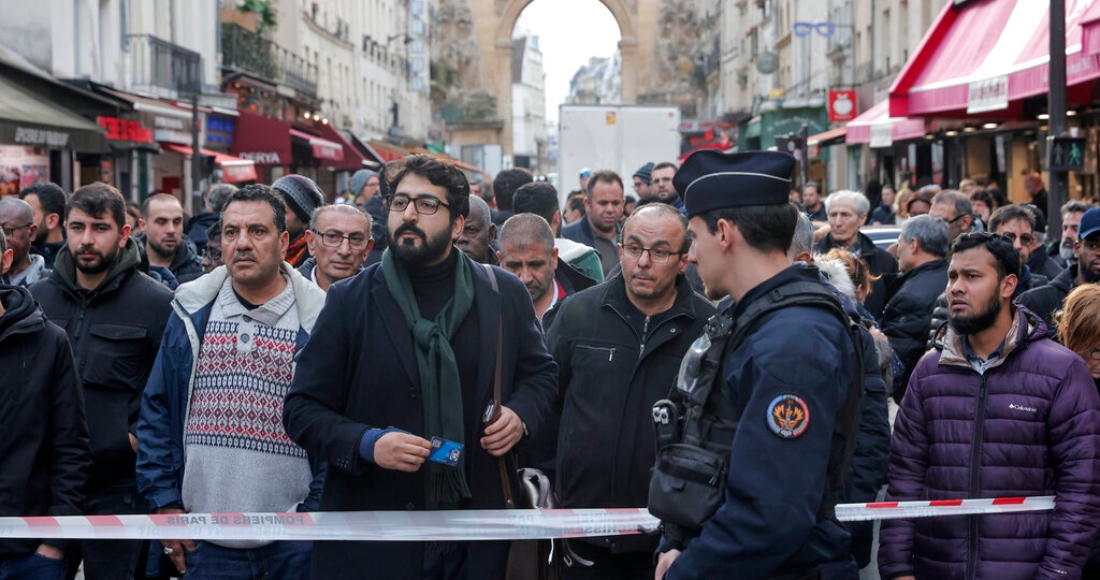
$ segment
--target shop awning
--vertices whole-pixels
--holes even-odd
[[[882,101],[869,109],[847,124],[846,143],[851,144],[869,143],[871,147],[888,147],[895,142],[923,138],[926,133],[926,123],[924,119],[902,118],[892,117],[889,113],[890,105],[889,101]]]
[[[1081,18],[1082,34],[1082,52],[1088,56],[1092,56],[1100,54],[1100,2],[1094,2]]]
[[[241,110],[237,119],[230,153],[240,158],[253,161],[258,165],[286,166],[291,164],[291,147],[290,128],[288,124],[280,120],[268,118]]]
[[[412,147],[409,150],[410,154],[417,154],[426,155],[447,161],[453,165],[465,171],[479,174],[485,176],[489,175],[487,172],[477,167],[453,158],[444,153],[434,152],[424,148]]]
[[[330,124],[321,124],[313,127],[321,137],[338,144],[342,147],[343,157],[342,161],[338,162],[332,164],[335,169],[342,170],[355,171],[373,165],[336,129]]]
[[[959,116],[1010,110],[1025,98],[1049,92],[1049,3],[1041,0],[975,0],[959,6],[948,3],[890,88],[890,114],[896,117],[937,116]],[[1083,20],[1095,3],[1080,0],[1066,3],[1066,55],[1067,85],[1072,87],[1100,77],[1100,56],[1083,51]]]
[[[382,141],[372,141],[367,143],[370,147],[380,155],[385,162],[398,160],[410,155],[409,151],[399,146]]]
[[[847,127],[839,127],[813,135],[808,137],[808,146],[817,146],[821,147],[834,145],[844,143],[846,139]]]
[[[0,129],[0,143],[54,149],[68,149],[79,152],[100,153],[109,151],[103,130],[95,123],[66,109],[44,95],[26,89],[4,75],[0,75]]]
[[[216,164],[222,169],[222,182],[235,183],[246,181],[254,181],[259,178],[253,161],[206,149],[200,149],[201,155],[214,158]],[[181,154],[188,157],[192,156],[193,148],[174,143],[162,143],[161,147],[165,150]]]
[[[348,134],[350,141],[358,152],[364,156],[364,165],[370,169],[377,170],[381,168],[385,161],[373,148],[349,130]]]
[[[332,161],[336,162],[344,160],[344,152],[342,146],[338,143],[312,135],[303,131],[291,128],[290,134],[292,138],[306,143],[311,149],[313,157],[322,161]]]

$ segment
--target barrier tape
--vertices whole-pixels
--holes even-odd
[[[840,504],[836,506],[836,516],[841,521],[860,521],[905,518],[938,517],[965,515],[995,514],[1033,511],[1052,510],[1055,505],[1055,496],[1037,496],[1033,497],[1020,497],[896,502],[884,502],[857,504]]]
[[[643,508],[618,509],[492,510],[335,512],[188,514],[32,517],[0,517],[0,538],[174,539],[215,540],[338,540],[361,541],[453,541],[567,538],[638,534],[655,530],[659,522]]]
[[[512,540],[589,537],[650,533],[656,530],[659,523],[645,508],[611,509],[400,511],[348,512],[183,514],[32,517],[0,517],[0,538],[259,540],[429,541]],[[1037,511],[1054,509],[1055,496],[841,504],[836,506],[836,516],[841,521],[854,521]]]

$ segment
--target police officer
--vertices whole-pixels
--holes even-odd
[[[678,382],[677,394],[700,414],[686,413],[679,443],[662,442],[650,494],[650,509],[662,519],[663,533],[656,578],[857,578],[858,570],[848,551],[849,534],[832,513],[853,448],[853,435],[858,429],[860,358],[844,315],[834,297],[821,286],[816,268],[791,264],[787,257],[799,210],[787,201],[795,159],[788,154],[771,152],[724,153],[704,150],[689,157],[675,178],[675,187],[684,200],[694,241],[689,255],[713,300],[728,297],[686,357]],[[696,471],[717,464],[707,489],[708,478]],[[701,497],[712,497],[713,507],[700,506]],[[678,489],[692,490],[690,497],[676,497]]]

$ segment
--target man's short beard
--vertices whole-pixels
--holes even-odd
[[[1064,245],[1059,249],[1059,255],[1063,260],[1068,261],[1072,261],[1075,256],[1073,244],[1070,244],[1068,247]]]
[[[958,334],[965,335],[974,335],[990,328],[994,325],[1001,311],[1002,305],[998,296],[994,295],[985,305],[985,309],[974,315],[970,316],[959,316],[952,314],[949,318],[950,325]]]
[[[178,244],[175,249],[169,250],[160,245],[149,240],[147,246],[162,259],[174,258],[179,248]]]
[[[414,231],[421,235],[422,244],[419,248],[411,244],[407,244],[402,240],[397,239],[403,231],[401,227],[390,237],[389,246],[395,258],[405,267],[411,269],[417,269],[437,261],[445,255],[453,243],[450,237],[450,229],[443,230],[434,237],[428,237],[419,229],[413,226],[404,229]]]

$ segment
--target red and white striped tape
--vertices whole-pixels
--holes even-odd
[[[1055,505],[1055,496],[1036,496],[1034,497],[1018,497],[971,499],[865,503],[863,504],[840,504],[836,506],[836,516],[841,521],[860,521],[905,518],[936,517],[966,515],[991,514],[1052,510]]]
[[[0,517],[0,538],[40,538],[249,540],[442,541],[511,540],[608,536],[645,533],[655,531],[659,523],[645,508],[613,509],[403,511],[279,513],[252,513],[30,517]],[[1054,509],[1055,496],[841,504],[836,506],[836,516],[841,521],[852,521],[1019,512]]]
[[[337,512],[285,513],[250,513],[37,517],[0,517],[0,538],[186,539],[205,540],[339,540],[362,541],[455,541],[565,538],[636,534],[655,530],[659,522],[643,508],[619,509],[493,510]]]

